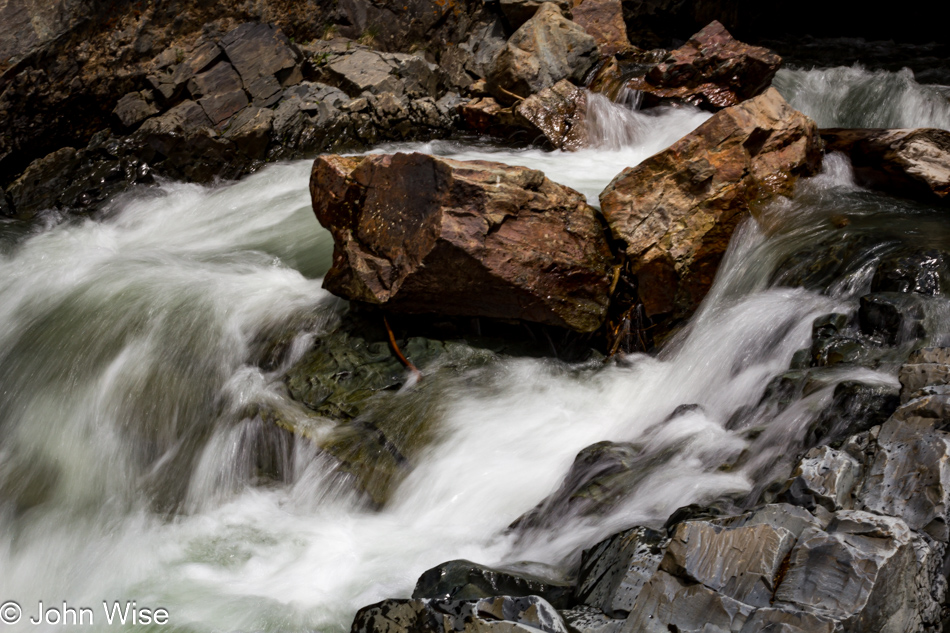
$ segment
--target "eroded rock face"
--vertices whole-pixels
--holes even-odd
[[[820,131],[828,152],[836,151],[845,153],[851,160],[856,178],[861,185],[896,195],[931,203],[950,204],[950,132],[938,129],[921,128],[888,130],[872,129],[828,129]]]
[[[608,269],[613,260],[595,213],[579,193],[550,181],[540,171],[481,161],[460,162],[421,154],[397,154],[360,157],[321,156],[315,161],[311,179],[311,194],[317,219],[335,235],[334,265],[325,278],[324,287],[348,299],[379,305],[396,312],[479,316],[532,321],[587,332],[597,329],[605,315],[609,286]]]
[[[619,174],[600,195],[601,207],[615,237],[623,243],[639,282],[639,295],[648,316],[671,314],[680,319],[690,313],[707,292],[736,225],[753,209],[778,194],[790,194],[798,178],[818,172],[821,160],[820,141],[815,123],[789,106],[775,89],[770,89],[758,97],[721,111],[668,149]]]
[[[714,110],[735,105],[760,94],[768,88],[781,63],[781,58],[767,49],[744,44],[734,39],[720,22],[714,21],[691,37],[684,46],[671,52],[667,58],[650,69],[646,75],[632,80],[628,86],[658,98],[681,100],[702,107]]]
[[[547,88],[564,79],[580,82],[597,59],[597,46],[595,40],[583,28],[564,17],[555,4],[548,2],[542,4],[533,17],[520,27],[511,37],[496,59],[487,77],[489,89],[494,97],[503,103],[508,104]]]

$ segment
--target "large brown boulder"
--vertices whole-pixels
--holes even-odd
[[[798,177],[816,173],[821,163],[821,143],[815,123],[788,105],[775,89],[770,89],[761,96],[721,111],[668,149],[619,174],[600,195],[601,207],[615,237],[621,241],[637,275],[639,296],[648,316],[671,315],[676,318],[685,317],[697,306],[712,284],[715,272],[736,226],[750,211],[778,194],[790,194]]]
[[[598,51],[595,39],[581,27],[565,17],[553,2],[544,2],[532,18],[523,24],[511,37],[496,59],[487,76],[488,89],[494,97],[503,103],[508,104],[551,86],[564,78],[579,83],[598,58]]]
[[[920,200],[925,202],[945,204],[950,203],[950,132],[939,129],[836,129],[821,129],[821,137],[825,143],[827,152],[843,152],[849,156],[858,182],[862,185],[896,195]]]
[[[604,319],[610,282],[608,272],[613,260],[595,210],[587,204],[582,194],[550,181],[540,171],[485,161],[455,161],[419,153],[359,157],[319,156],[313,165],[310,187],[314,211],[320,223],[332,232],[335,242],[333,265],[324,280],[324,287],[343,298],[379,305],[396,312],[476,316],[532,321],[587,332],[597,329]]]
[[[734,39],[721,23],[714,21],[693,36],[681,47],[671,52],[667,58],[653,67],[643,76],[630,80],[629,87],[643,92],[655,99],[675,99],[713,110],[731,106],[756,96],[768,88],[782,61],[780,56],[765,48],[747,45]]]

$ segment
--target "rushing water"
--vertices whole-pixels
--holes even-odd
[[[830,400],[834,385],[847,378],[894,385],[894,367],[834,369],[808,396],[761,425],[754,435],[726,423],[738,410],[758,402],[770,378],[786,370],[794,352],[809,343],[812,319],[833,310],[852,310],[869,285],[874,258],[896,241],[928,238],[946,246],[950,239],[928,211],[861,191],[852,184],[847,162],[835,156],[821,175],[802,184],[794,200],[774,204],[762,220],[739,229],[708,300],[683,334],[658,357],[634,355],[619,363],[574,366],[549,360],[502,359],[440,387],[440,436],[382,511],[367,511],[339,484],[312,446],[298,441],[289,456],[287,484],[261,483],[254,478],[254,444],[266,433],[244,413],[248,404],[286,401],[280,374],[332,320],[339,303],[319,287],[333,243],[313,218],[307,188],[309,161],[274,166],[236,183],[213,188],[171,183],[123,195],[91,220],[67,221],[50,214],[46,228],[27,236],[0,225],[0,601],[16,600],[24,609],[23,631],[59,628],[25,624],[38,604],[95,607],[96,628],[105,628],[102,600],[136,600],[137,606],[168,609],[173,631],[345,630],[357,607],[388,597],[408,595],[420,572],[446,559],[465,558],[492,565],[528,560],[557,565],[612,531],[638,523],[656,524],[684,504],[745,495],[785,467],[807,421]],[[570,154],[434,143],[412,148],[463,159],[484,158],[531,166],[585,193],[591,201],[616,173],[669,145],[709,116],[687,108],[640,113],[592,100],[597,148]],[[891,124],[948,126],[947,107],[905,75],[836,69],[782,72],[776,82],[796,106],[826,125]],[[564,515],[554,528],[515,537],[504,528],[555,490],[580,449],[600,440],[636,441],[647,455],[663,455],[612,515],[594,520]],[[830,280],[809,289],[784,285],[787,257],[843,233],[868,235],[880,242]],[[284,331],[297,332],[291,356],[271,372],[259,368],[261,342]],[[846,230],[827,220],[844,212],[852,221]],[[721,469],[745,455],[740,468]]]

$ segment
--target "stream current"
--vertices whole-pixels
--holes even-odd
[[[620,363],[572,365],[552,360],[498,358],[469,382],[463,377],[439,388],[439,437],[381,511],[368,510],[352,496],[308,442],[294,444],[285,484],[256,485],[248,439],[261,423],[241,415],[248,403],[286,400],[281,374],[331,322],[341,303],[319,287],[329,264],[332,240],[313,218],[307,186],[311,161],[272,165],[236,183],[208,187],[170,182],[121,195],[90,219],[67,219],[50,212],[39,227],[0,224],[0,602],[17,601],[24,614],[12,630],[58,630],[59,624],[29,624],[39,605],[95,608],[95,630],[109,630],[101,607],[104,599],[169,611],[168,631],[346,631],[357,608],[390,597],[407,597],[422,571],[456,557],[496,566],[523,560],[567,567],[583,547],[632,524],[660,525],[679,506],[751,494],[761,483],[789,469],[804,428],[831,399],[835,385],[846,380],[895,385],[899,355],[877,368],[842,367],[826,373],[821,385],[749,434],[727,424],[738,410],[758,403],[771,379],[788,368],[794,352],[810,345],[812,320],[825,313],[854,311],[880,257],[901,242],[950,249],[950,232],[935,210],[860,190],[845,159],[832,155],[820,175],[801,183],[793,199],[779,201],[737,231],[710,295],[684,331],[655,357],[633,354]],[[591,131],[599,146],[576,153],[515,150],[442,142],[382,149],[427,152],[463,159],[488,159],[537,168],[597,203],[597,195],[617,173],[675,142],[709,116],[687,108],[635,112],[594,97]],[[823,126],[950,128],[950,101],[936,89],[916,84],[910,73],[871,72],[856,67],[780,72],[774,83],[788,100]],[[663,457],[611,515],[592,520],[565,515],[550,528],[516,540],[505,527],[557,489],[579,450],[601,440],[634,442]],[[823,245],[860,238],[866,246],[832,275],[801,285],[787,262],[804,253],[819,262]],[[284,365],[267,372],[253,362],[260,339],[290,326],[298,331]],[[739,470],[717,468],[742,453],[753,456]],[[950,320],[937,310],[933,332],[950,331]],[[850,220],[845,228],[829,220],[843,214]]]

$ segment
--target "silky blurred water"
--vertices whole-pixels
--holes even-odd
[[[272,402],[290,408],[281,374],[333,320],[341,305],[320,288],[333,243],[313,217],[307,187],[310,161],[273,165],[239,182],[212,188],[173,183],[129,192],[93,218],[79,221],[48,216],[48,225],[31,236],[9,231],[0,237],[0,602],[15,599],[30,616],[39,604],[95,607],[97,629],[105,629],[102,600],[135,600],[139,607],[167,608],[174,631],[345,631],[358,607],[389,597],[407,596],[420,573],[445,559],[464,558],[491,565],[530,560],[558,566],[610,532],[639,523],[658,524],[681,505],[746,493],[799,442],[804,428],[844,379],[895,385],[893,370],[841,369],[829,373],[824,385],[774,418],[755,440],[725,424],[738,409],[757,403],[770,379],[787,368],[794,352],[808,345],[815,316],[852,308],[869,285],[874,253],[820,288],[788,287],[776,273],[788,256],[838,234],[832,216],[848,213],[855,231],[889,230],[882,244],[924,233],[945,241],[926,211],[858,190],[845,160],[834,156],[821,175],[802,184],[794,199],[774,204],[758,223],[749,221],[737,232],[711,294],[685,332],[657,357],[635,354],[618,363],[574,365],[552,360],[502,358],[434,389],[441,403],[438,438],[381,511],[367,510],[333,475],[332,467],[309,442],[297,442],[288,455],[286,483],[256,481],[252,439],[268,432],[260,419],[245,414],[249,404]],[[490,159],[536,168],[595,199],[615,174],[673,143],[709,116],[689,107],[638,113],[592,99],[595,148],[572,154],[434,143],[402,148],[465,159]],[[826,71],[782,71],[775,82],[793,103],[824,125],[948,125],[945,110],[907,76],[834,68]],[[516,539],[505,527],[557,489],[579,449],[601,440],[638,442],[645,451],[666,455],[611,515],[594,520],[565,515],[556,528]],[[263,342],[287,332],[294,342],[282,366],[266,371],[258,366]],[[758,456],[736,471],[719,468],[747,449]],[[59,627],[23,622],[10,630],[51,630]],[[672,417],[680,405],[699,405]]]

